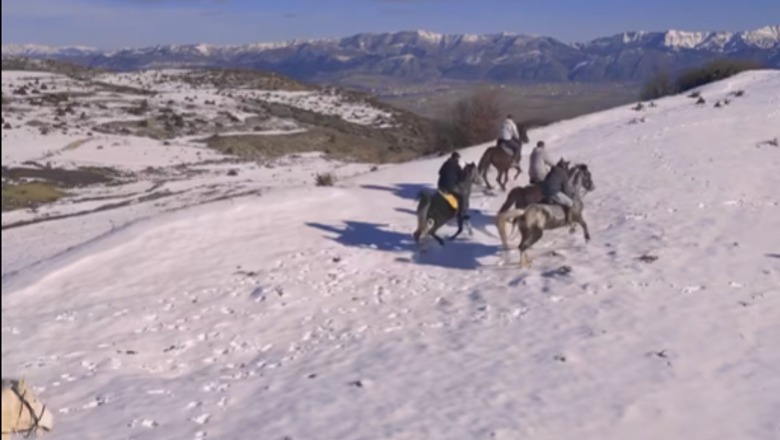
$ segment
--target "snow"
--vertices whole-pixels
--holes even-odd
[[[701,88],[709,104],[701,107],[685,96],[666,97],[642,112],[645,123],[629,124],[637,115],[628,105],[531,131],[532,143],[544,138],[553,155],[589,164],[597,188],[586,200],[586,215],[594,240],[586,246],[579,232],[549,231],[533,250],[534,268],[520,269],[516,252],[501,256],[492,217],[505,198],[476,187],[471,202],[474,235],[416,255],[411,244],[416,191],[433,184],[441,158],[416,161],[337,181],[336,186],[284,185],[256,194],[147,217],[3,278],[2,368],[5,376],[25,375],[58,416],[50,439],[116,438],[467,439],[714,439],[769,440],[777,437],[780,381],[780,290],[780,197],[780,149],[756,144],[780,135],[780,72],[758,70]],[[55,246],[61,225],[53,221],[26,229],[25,239],[8,246],[3,232],[3,266],[36,246]],[[746,93],[721,109],[710,105],[743,88]],[[462,151],[464,161],[477,161],[486,144]],[[659,257],[653,263],[639,260],[645,253]],[[555,273],[564,264],[572,269],[568,276]]]
[[[443,34],[433,32],[424,30],[417,30],[416,33],[419,38],[424,41],[434,44],[438,44],[443,40],[444,36]]]
[[[361,125],[372,125],[378,128],[387,128],[392,127],[393,116],[391,112],[379,109],[366,103],[347,101],[341,95],[314,91],[265,91],[259,90],[252,92],[251,96],[267,102],[278,103],[309,111],[330,115],[338,116],[345,121]],[[402,57],[405,61],[408,57]]]
[[[780,25],[773,26],[767,26],[748,32],[742,33],[742,40],[756,47],[767,49],[780,45]]]
[[[668,30],[665,34],[664,44],[669,47],[678,48],[694,49],[705,41],[709,35],[708,33],[698,32],[690,32],[675,30]]]

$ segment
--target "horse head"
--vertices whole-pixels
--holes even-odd
[[[4,435],[6,429],[16,433],[38,434],[40,431],[47,432],[51,431],[54,425],[53,416],[50,410],[43,404],[35,393],[28,388],[25,379],[15,380],[3,379],[2,388],[2,399],[4,408],[9,405],[19,408],[12,413],[19,416],[14,420],[3,420]]]
[[[530,142],[527,131],[526,124],[519,124],[518,129],[519,139],[522,144],[525,144]]]
[[[586,164],[577,164],[569,170],[569,174],[570,182],[578,194],[582,196],[588,192],[594,191],[596,187],[593,181],[592,175]]]

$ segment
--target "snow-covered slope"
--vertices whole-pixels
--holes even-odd
[[[765,142],[780,136],[780,72],[764,71],[744,74],[703,88],[704,107],[683,96],[668,97],[639,113],[624,107],[556,124],[531,133],[532,141],[545,139],[554,155],[590,165],[597,188],[586,200],[592,243],[563,231],[548,232],[533,252],[538,258],[530,271],[516,267],[517,255],[501,256],[492,218],[505,196],[476,190],[472,202],[475,235],[416,256],[411,244],[416,193],[434,182],[440,160],[428,160],[390,167],[325,188],[304,187],[273,191],[257,197],[205,205],[136,224],[6,280],[3,285],[2,369],[5,376],[26,375],[57,414],[56,429],[48,438],[223,439],[622,439],[771,440],[778,436],[780,341],[780,195],[780,149]],[[463,151],[465,160],[477,161],[484,145]]]

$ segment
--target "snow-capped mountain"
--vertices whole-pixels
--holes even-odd
[[[63,59],[92,66],[120,70],[131,70],[147,68],[205,66],[262,68],[310,81],[342,79],[356,74],[388,76],[416,79],[446,78],[472,80],[527,81],[566,81],[641,80],[664,68],[677,71],[717,57],[753,59],[770,68],[780,68],[780,24],[742,32],[695,32],[676,30],[661,32],[634,31],[597,39],[584,43],[567,43],[548,37],[506,33],[481,35],[459,34],[440,34],[421,30],[390,33],[363,33],[341,38],[227,46],[201,44],[185,45],[163,45],[107,51],[78,47],[58,48],[28,45],[2,46],[3,56],[17,55]]]

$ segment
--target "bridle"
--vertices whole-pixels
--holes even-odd
[[[13,384],[10,388],[18,398],[21,403],[19,411],[18,420],[20,420],[24,409],[27,409],[33,421],[31,427],[25,430],[19,430],[7,432],[2,432],[3,435],[17,433],[24,434],[24,438],[30,438],[40,427],[40,422],[47,410],[46,404],[42,404],[42,408],[40,414],[36,414],[30,403],[26,398],[27,390],[23,393],[20,392],[17,384]]]
[[[574,167],[570,177],[570,181],[573,188],[575,189],[577,198],[582,199],[589,191],[589,190],[582,181],[586,176],[585,171],[582,165],[578,165]]]

